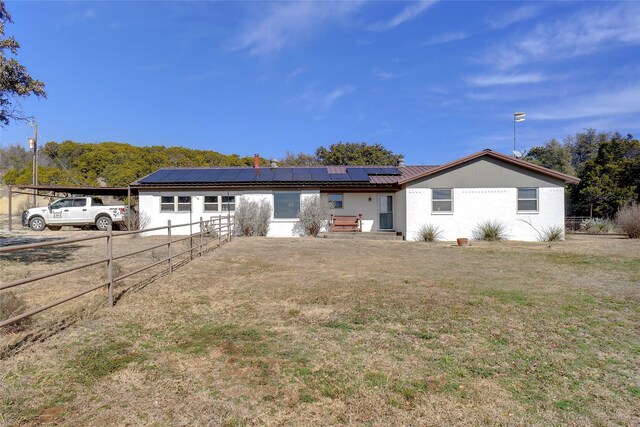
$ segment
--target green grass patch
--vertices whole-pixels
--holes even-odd
[[[480,294],[491,297],[504,304],[515,304],[525,306],[532,306],[533,304],[527,296],[522,291],[518,290],[501,290],[496,289],[492,290],[485,290]]]
[[[246,356],[264,354],[266,349],[266,345],[263,339],[265,334],[254,328],[244,327],[234,324],[227,324],[203,323],[192,329],[187,331],[178,338],[173,348],[177,351],[195,355],[203,355],[215,347],[221,349],[224,353],[237,356],[242,355]]]
[[[72,369],[78,381],[83,384],[91,383],[101,378],[112,374],[127,367],[130,363],[137,362],[142,362],[146,359],[146,355],[134,350],[129,342],[119,341],[106,341],[94,347],[86,348],[82,350],[68,363],[68,367]]]

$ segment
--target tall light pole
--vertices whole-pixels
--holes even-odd
[[[520,122],[525,121],[525,113],[523,112],[517,112],[515,113],[514,114],[514,140],[513,149],[514,157],[516,154],[516,123]]]
[[[38,183],[38,179],[37,156],[37,146],[38,126],[37,122],[33,121],[29,124],[34,128],[34,138],[28,138],[29,146],[32,151],[33,156],[33,160],[32,183],[35,187]],[[33,200],[33,206],[35,207],[37,204],[37,191],[34,187]]]

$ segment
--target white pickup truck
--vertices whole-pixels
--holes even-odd
[[[127,208],[124,206],[105,206],[98,198],[86,197],[69,197],[55,200],[46,207],[36,207],[23,211],[22,216],[22,223],[25,227],[29,227],[35,231],[41,231],[46,227],[54,231],[60,230],[62,226],[76,226],[78,227],[95,225],[100,230],[105,231],[113,223],[122,222],[126,219]]]

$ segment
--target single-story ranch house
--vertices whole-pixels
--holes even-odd
[[[161,169],[131,184],[139,193],[139,211],[151,219],[150,228],[166,225],[169,218],[175,225],[232,214],[242,200],[268,200],[274,209],[268,236],[289,237],[297,235],[295,226],[301,198],[325,197],[334,202],[334,215],[362,215],[362,232],[385,231],[398,233],[408,240],[414,240],[421,226],[428,224],[436,225],[443,231],[442,238],[446,240],[472,236],[472,231],[481,221],[498,220],[506,227],[508,238],[513,240],[534,241],[538,238],[538,230],[553,226],[564,226],[564,188],[566,183],[577,183],[579,179],[488,149],[440,166],[357,166],[279,167],[181,168]],[[186,228],[178,233],[188,232]]]

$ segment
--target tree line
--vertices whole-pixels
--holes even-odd
[[[613,218],[620,208],[635,202],[640,204],[640,142],[631,135],[623,136],[617,132],[598,132],[593,128],[565,138],[562,143],[554,139],[531,149],[525,154],[524,159],[560,172],[578,177],[581,182],[567,186],[568,203],[568,213],[572,215],[586,216],[590,215],[603,218]]]
[[[197,150],[181,147],[167,147],[161,146],[139,147],[124,143],[111,142],[93,143],[82,143],[71,141],[65,141],[61,143],[49,142],[38,151],[38,179],[40,184],[57,185],[88,186],[104,185],[113,187],[124,186],[162,167],[204,167],[227,166],[253,166],[254,157],[249,156],[241,157],[235,154],[227,155],[215,151]],[[340,164],[359,165],[371,164],[386,165],[395,165],[399,156],[378,144],[370,145],[363,143],[339,143],[330,145],[329,148],[319,147],[315,156],[303,154],[292,155],[288,152],[279,164],[286,166],[334,165]],[[15,145],[0,150],[0,174],[5,184],[32,184],[32,154],[24,148]],[[269,166],[269,160],[260,157],[261,166]]]
[[[71,141],[65,141],[61,143],[49,142],[38,150],[38,180],[40,184],[49,185],[94,186],[100,185],[114,187],[124,186],[160,168],[171,167],[249,166],[253,164],[253,156],[242,157],[236,154],[227,155],[208,150],[198,150],[181,147],[172,147],[156,146],[140,147],[118,142],[82,143]],[[5,184],[32,184],[32,154],[20,146],[15,145],[0,150],[0,174]],[[267,159],[261,159],[261,164],[268,165]]]
[[[571,215],[592,215],[597,217],[612,218],[620,208],[634,202],[640,203],[640,142],[631,135],[623,136],[619,133],[599,132],[593,129],[565,137],[563,142],[553,139],[528,151],[524,156],[525,160],[580,178],[580,183],[567,186],[568,205],[567,213]],[[91,186],[101,185],[112,186],[124,186],[160,168],[175,167],[252,166],[254,161],[252,156],[227,155],[214,151],[162,146],[140,147],[118,142],[88,143],[65,141],[61,143],[51,142],[39,149],[39,183],[54,185]],[[281,166],[352,165],[396,165],[400,156],[379,144],[341,142],[327,146],[318,147],[313,154],[287,152],[280,162]],[[31,153],[18,145],[0,149],[0,176],[4,174],[3,181],[7,184],[28,184],[32,182]],[[261,157],[261,165],[268,166],[269,160]]]

